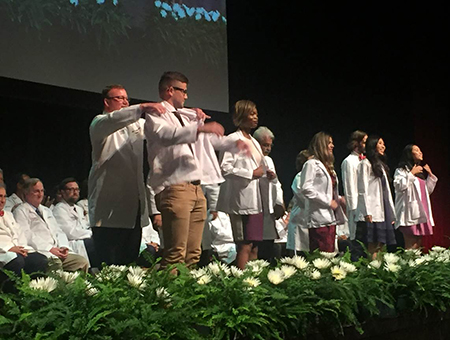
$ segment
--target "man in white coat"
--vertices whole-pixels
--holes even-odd
[[[27,243],[36,251],[46,255],[49,260],[50,269],[62,269],[68,271],[75,271],[79,270],[87,272],[89,265],[87,260],[83,257],[73,253],[69,246],[69,242],[66,236],[57,223],[50,209],[41,204],[44,197],[44,188],[42,182],[36,178],[31,178],[24,182],[25,202],[17,207],[14,211],[14,216],[22,231],[27,239]]]
[[[159,114],[166,112],[160,103],[145,103],[129,106],[128,94],[122,85],[109,85],[102,92],[104,108],[102,114],[96,116],[90,124],[90,136],[92,148],[92,165],[89,176],[88,189],[89,218],[92,229],[96,252],[101,263],[123,265],[131,263],[138,258],[141,239],[141,227],[149,224],[143,173],[144,135],[144,120],[140,117],[145,113],[154,113]]]
[[[59,203],[57,203],[52,212],[60,228],[66,235],[69,241],[70,248],[76,253],[86,258],[90,263],[90,267],[97,267],[101,264],[97,263],[95,259],[95,249],[91,231],[84,218],[84,213],[82,208],[76,204],[79,198],[80,189],[77,181],[73,178],[66,178],[59,184],[59,192],[61,193],[62,199]]]
[[[368,136],[365,132],[357,130],[351,134],[349,141],[348,147],[352,152],[345,158],[341,164],[341,170],[344,193],[346,201],[346,205],[349,231],[351,240],[355,240],[356,226],[356,211],[358,199],[357,176],[357,169],[360,162],[364,158],[365,146]]]
[[[146,116],[146,123],[145,132],[147,141],[150,170],[150,184],[154,191],[158,209],[161,213],[164,242],[163,268],[170,264],[183,263],[190,265],[197,263],[200,259],[202,234],[206,213],[206,201],[200,184],[218,183],[223,181],[216,157],[214,153],[214,148],[234,148],[237,144],[233,142],[227,143],[214,136],[223,136],[224,130],[222,126],[216,122],[204,123],[204,118],[209,118],[199,109],[192,110],[184,108],[184,103],[187,98],[188,78],[179,72],[165,72],[162,76],[159,83],[159,92],[166,114],[162,115],[150,114]]]
[[[34,251],[32,247],[28,245],[26,238],[16,223],[12,213],[4,210],[6,199],[6,191],[4,183],[0,183],[0,269],[10,270],[20,276],[22,270],[29,274],[39,271],[44,272],[47,268],[47,260],[46,256]],[[3,282],[7,282],[7,276],[0,271],[0,289]]]
[[[29,175],[23,173],[19,173],[15,175],[14,175],[11,183],[15,185],[15,192],[10,195],[6,200],[5,207],[3,208],[7,211],[13,212],[15,208],[19,205],[23,203],[24,200],[23,195],[23,187],[24,181],[31,177],[29,177]]]

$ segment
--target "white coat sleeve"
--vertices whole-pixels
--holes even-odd
[[[434,175],[430,175],[427,177],[426,184],[429,196],[430,195],[431,195],[435,188],[436,184],[438,180],[438,178]]]
[[[223,177],[231,176],[235,176],[246,179],[250,181],[253,179],[253,169],[241,167],[235,167],[238,156],[237,154],[233,154],[225,150],[221,156],[221,165],[220,165],[222,172]]]
[[[57,205],[52,212],[60,229],[64,232],[68,239],[69,240],[76,240],[88,238],[92,237],[92,231],[84,228],[79,224],[78,224],[76,220],[72,220],[67,210],[61,206]]]
[[[113,133],[139,120],[142,113],[139,105],[134,105],[129,107],[118,110],[108,113],[97,115],[93,120],[90,126],[90,135],[92,140],[102,140]]]
[[[181,127],[175,126],[170,124],[163,118],[154,114],[146,114],[145,133],[147,140],[156,140],[160,142],[163,146],[168,146],[181,144],[194,143],[197,139],[197,131],[198,127],[195,123]]]
[[[394,179],[393,184],[396,192],[404,192],[408,190],[413,184],[414,186],[415,177],[411,172],[406,170],[406,169],[401,168],[397,168],[394,174]]]
[[[349,207],[356,207],[357,203],[357,187],[355,187],[355,183],[357,183],[356,172],[348,160],[344,160],[341,165],[341,168],[343,184],[344,193],[347,200],[346,204]]]

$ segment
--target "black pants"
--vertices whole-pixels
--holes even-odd
[[[83,242],[85,246],[89,259],[91,267],[92,268],[99,268],[101,267],[101,263],[97,255],[97,253],[95,249],[94,239],[92,237],[90,238],[83,239]]]

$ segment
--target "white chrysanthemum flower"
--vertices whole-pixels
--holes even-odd
[[[140,289],[144,289],[146,286],[146,282],[145,284],[143,276],[139,275],[134,275],[130,273],[126,275],[130,285],[134,287]]]
[[[86,293],[88,296],[92,296],[96,295],[99,291],[94,287],[92,285],[90,282],[85,280],[86,290],[85,288]]]
[[[353,273],[357,271],[357,269],[355,265],[354,264],[343,261],[341,261],[339,265],[348,273]]]
[[[277,285],[284,281],[285,277],[285,276],[284,272],[280,269],[277,268],[269,271],[267,276],[269,281],[273,284]]]
[[[244,273],[241,269],[235,266],[231,266],[231,272],[233,276],[237,278],[241,277]]]
[[[324,257],[328,259],[331,259],[337,256],[335,255],[338,253],[334,252],[327,252],[321,251],[320,253],[322,257]]]
[[[296,268],[301,270],[306,269],[309,265],[309,263],[304,257],[296,255],[292,257],[292,263],[290,263],[296,267]]]
[[[258,265],[252,265],[250,266],[246,266],[244,272],[251,272],[252,274],[257,276],[262,272],[263,268]]]
[[[165,301],[169,301],[170,299],[170,295],[166,288],[162,287],[157,287],[155,291],[157,298],[161,299]]]
[[[341,280],[345,278],[347,273],[341,266],[333,266],[331,269],[331,273],[335,280]]]
[[[260,285],[261,283],[259,279],[257,278],[251,277],[247,277],[242,281],[250,287],[256,287]]]
[[[384,266],[384,269],[390,272],[396,273],[397,272],[401,269],[401,266],[400,266],[395,263],[386,262]]]
[[[415,260],[409,260],[407,264],[408,266],[413,267],[417,267],[417,264]]]
[[[338,257],[334,257],[336,258],[333,258],[330,260],[332,264],[338,265],[341,261],[342,260]]]
[[[415,258],[414,262],[416,266],[424,264],[427,261],[423,258],[425,257],[420,257],[416,259]]]
[[[207,274],[205,274],[197,279],[197,283],[202,285],[204,284],[208,284],[212,279],[211,275]]]
[[[310,274],[310,278],[314,280],[316,280],[320,279],[321,275],[320,271],[319,271],[316,269],[314,269]]]
[[[133,267],[131,265],[128,269],[130,274],[137,276],[145,276],[146,272],[143,268],[137,266]]]
[[[68,284],[69,284],[73,283],[80,274],[79,272],[68,272],[60,270],[58,270],[57,269],[56,274],[62,278],[62,280]]]
[[[391,253],[387,253],[385,254],[384,255],[384,261],[388,263],[395,264],[399,261],[400,257],[398,255]]]
[[[43,290],[49,292],[50,292],[57,288],[59,282],[55,279],[50,277],[42,278],[44,277],[40,277],[33,280],[29,283],[29,286],[33,289],[39,290]]]
[[[330,260],[323,258],[318,258],[313,261],[314,268],[315,266],[318,269],[324,269],[330,267],[332,263],[331,262]]]
[[[219,275],[221,271],[219,264],[216,262],[212,262],[207,265],[207,270],[208,268],[209,272],[216,276],[220,276]]]
[[[205,268],[198,268],[200,269],[195,269],[190,271],[190,274],[193,278],[197,279],[206,274],[207,272]]]
[[[258,260],[254,260],[247,262],[247,266],[257,266],[263,268],[267,267],[271,264],[268,261],[260,259],[256,259]]]
[[[111,265],[107,267],[108,270],[108,268],[114,271],[123,272],[125,272],[128,268],[127,266],[123,265]]]
[[[379,269],[381,267],[382,263],[382,262],[378,260],[374,260],[370,262],[368,266],[369,268],[371,267],[377,269]]]
[[[282,265],[281,268],[280,268],[284,275],[285,280],[286,279],[289,278],[295,274],[297,270],[292,266],[286,265]]]
[[[406,249],[405,252],[405,254],[415,256],[420,256],[422,253],[420,249]]]
[[[443,252],[447,250],[446,248],[439,246],[434,246],[430,249],[434,252]]]
[[[425,261],[423,262],[428,262],[433,261],[433,256],[429,255],[431,254],[425,254],[427,255],[423,255],[421,258]]]

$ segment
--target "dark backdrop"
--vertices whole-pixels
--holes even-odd
[[[257,104],[261,124],[270,127],[276,137],[272,155],[285,192],[286,204],[292,196],[290,185],[295,173],[295,155],[307,146],[312,136],[322,129],[334,135],[336,168],[340,176],[340,164],[349,152],[345,146],[350,133],[356,129],[380,135],[385,141],[392,175],[404,145],[416,142],[422,149],[426,159],[439,179],[432,201],[436,221],[435,236],[428,239],[428,243],[449,246],[450,227],[446,220],[446,197],[449,193],[449,143],[447,138],[449,105],[448,61],[450,56],[447,47],[449,30],[445,10],[435,4],[416,6],[408,4],[373,5],[335,4],[326,6],[303,2],[294,6],[289,2],[229,1],[227,6],[230,111],[235,101],[248,98]],[[43,179],[45,186],[50,189],[65,177],[74,176],[81,180],[87,177],[91,162],[88,129],[90,121],[102,109],[100,95],[14,80],[0,77],[1,91],[0,95],[1,133],[2,137],[0,167],[4,169],[6,179],[18,170]],[[214,119],[224,124],[228,133],[233,131],[230,114],[210,111]],[[148,91],[153,90],[158,79],[153,79]]]

